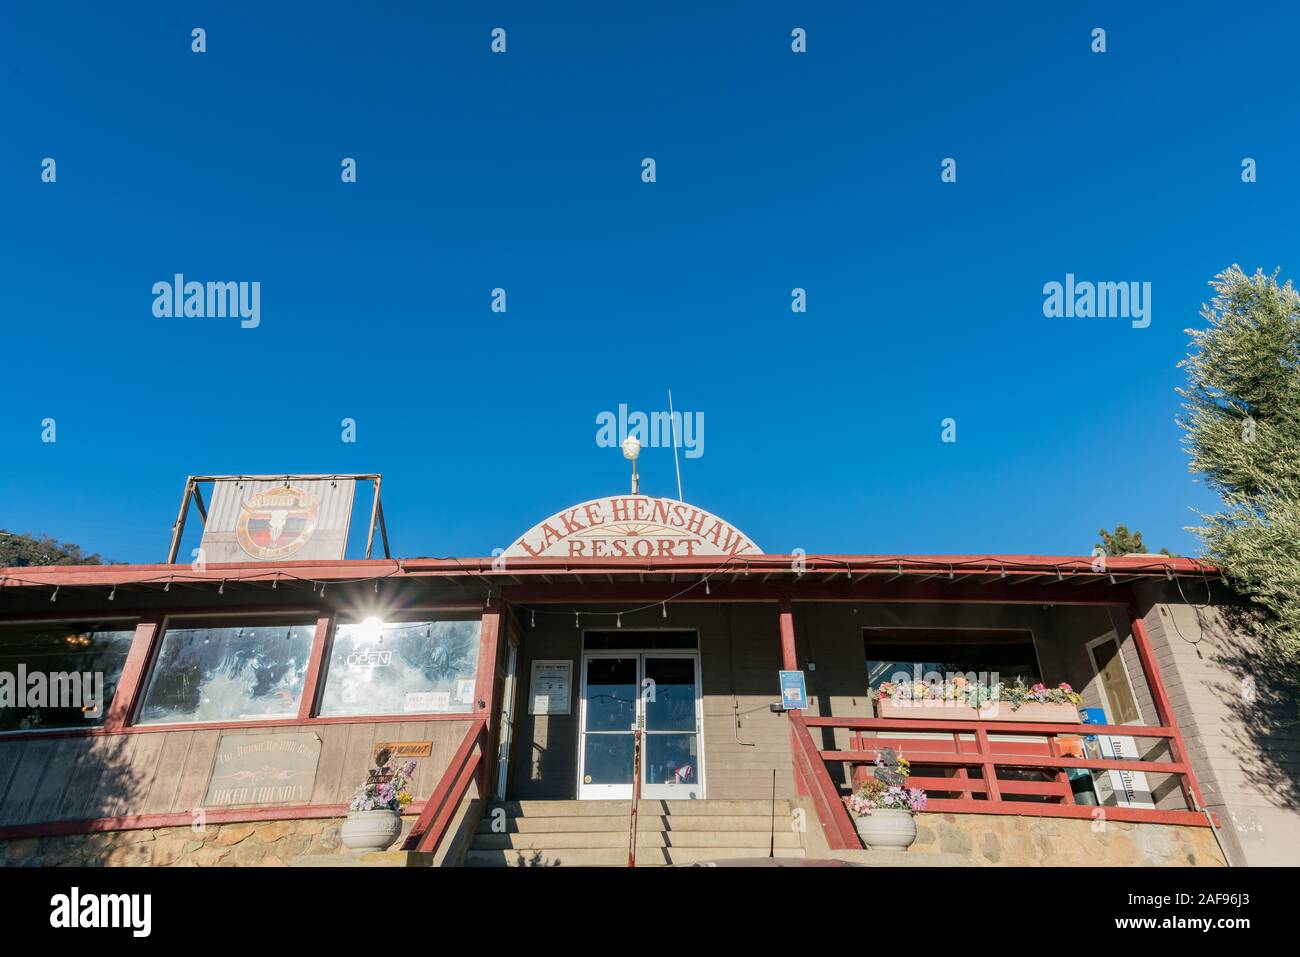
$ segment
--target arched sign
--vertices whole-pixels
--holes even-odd
[[[518,539],[502,554],[506,557],[635,558],[656,559],[704,556],[736,556],[761,554],[761,550],[739,530],[711,513],[677,500],[639,495],[621,495],[596,499],[573,506],[537,524]]]

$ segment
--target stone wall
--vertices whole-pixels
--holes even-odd
[[[233,823],[208,826],[200,833],[187,826],[0,840],[0,866],[289,866],[296,856],[338,853],[341,848],[338,833],[342,818]],[[415,818],[404,818],[404,831],[408,831]]]
[[[917,815],[918,836],[908,855],[935,853],[958,855],[964,864],[978,866],[1129,866],[1223,866],[1223,856],[1209,828],[1105,821],[1103,830],[1095,830],[1092,820],[972,814],[924,813]]]

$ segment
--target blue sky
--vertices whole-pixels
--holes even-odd
[[[1286,5],[1180,5],[1177,16],[1124,4],[887,5],[701,4],[248,4],[6,4],[0,14],[0,270],[5,399],[0,416],[0,528],[52,534],[121,561],[160,561],[187,473],[381,471],[393,548],[401,555],[487,555],[562,506],[627,488],[626,462],[594,440],[600,411],[664,409],[669,387],[678,409],[705,415],[704,455],[682,462],[685,499],[727,517],[770,552],[1087,554],[1100,526],[1124,522],[1145,532],[1148,545],[1196,555],[1192,510],[1215,502],[1188,474],[1175,423],[1180,360],[1211,276],[1232,263],[1295,274],[1300,152],[1289,108],[1298,98],[1293,43],[1299,16]],[[261,282],[261,326],[243,330],[236,319],[154,318],[152,285],[179,272],[197,280]],[[1152,321],[1044,318],[1042,285],[1070,273],[1087,280],[1151,282]],[[671,451],[647,448],[641,459],[644,492],[675,492]],[[507,29],[507,53],[489,52],[491,28]],[[340,182],[341,158],[357,159],[358,182]],[[1258,160],[1258,183],[1241,183],[1242,158]],[[191,53],[191,28],[206,28],[208,52]],[[492,288],[507,289],[508,312],[489,311]],[[807,29],[808,53],[790,51],[792,28]],[[808,312],[790,312],[792,288],[807,289]],[[1090,52],[1092,28],[1107,29],[1107,53]],[[957,183],[940,182],[942,158],[957,159]],[[41,183],[42,158],[56,158],[57,183]],[[657,160],[657,183],[640,181],[642,158]],[[357,420],[357,443],[340,441],[342,418]],[[957,442],[940,442],[943,418],[957,420]],[[57,443],[40,441],[44,418],[56,419]]]

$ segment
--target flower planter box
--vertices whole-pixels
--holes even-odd
[[[1080,724],[1081,720],[1076,706],[1066,703],[1026,702],[1014,711],[1009,702],[992,702],[978,710],[966,705],[942,700],[882,699],[876,702],[877,716],[883,718],[898,718],[910,720],[973,720],[997,722],[1048,723]]]

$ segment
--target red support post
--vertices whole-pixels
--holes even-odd
[[[499,730],[492,720],[497,682],[497,661],[501,635],[502,609],[490,603],[485,606],[481,621],[480,642],[473,713],[486,719],[485,741],[483,759],[479,767],[479,796],[485,799],[489,798],[489,791],[492,775],[496,772],[495,763],[496,736]]]
[[[1185,765],[1188,772],[1179,779],[1185,799],[1190,809],[1196,811],[1204,809],[1204,802],[1160,673],[1145,623],[1135,603],[1131,603],[1128,607],[1131,628],[1136,648],[1157,713],[1160,725],[1169,728],[1172,733],[1169,742],[1173,763]]]
[[[793,616],[793,609],[792,602],[788,599],[784,599],[779,602],[779,621],[782,655],[782,670],[798,670],[798,663]]]
[[[104,727],[105,731],[119,731],[125,728],[130,720],[142,691],[149,661],[162,632],[163,616],[159,615],[139,620],[116,688],[113,700],[107,707]]]
[[[985,786],[985,793],[989,801],[1001,801],[1001,794],[996,773],[996,764],[991,750],[987,733],[983,728],[977,728],[975,732],[978,752],[981,759],[982,774]]]
[[[318,618],[304,683],[298,716],[299,720],[307,720],[312,717],[316,704],[326,649],[329,643],[334,618],[331,613],[323,612]]]

